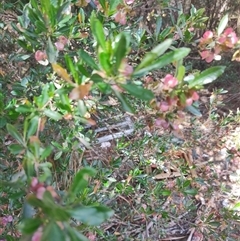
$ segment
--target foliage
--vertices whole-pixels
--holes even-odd
[[[88,184],[88,179],[93,177],[97,172],[88,166],[75,173],[72,182],[66,190],[57,189],[52,170],[56,160],[63,165],[77,149],[79,153],[90,146],[83,133],[84,125],[96,125],[96,121],[91,115],[102,98],[112,95],[118,99],[125,111],[134,113],[134,107],[128,100],[129,95],[146,102],[154,111],[155,125],[178,132],[179,124],[184,117],[183,111],[189,111],[197,116],[201,112],[194,106],[199,98],[198,91],[219,77],[224,72],[225,66],[211,67],[201,72],[193,73],[184,66],[184,59],[192,50],[188,47],[178,47],[194,42],[194,30],[201,27],[207,18],[203,15],[204,9],[191,8],[190,15],[179,13],[177,20],[172,22],[172,26],[162,29],[162,19],[156,18],[156,32],[148,38],[153,40],[147,52],[144,44],[149,35],[131,21],[127,27],[128,19],[134,12],[135,1],[108,1],[102,0],[98,2],[78,1],[67,1],[29,0],[20,11],[22,15],[18,17],[18,22],[11,25],[18,35],[17,43],[24,52],[16,54],[15,58],[30,65],[30,74],[21,79],[19,83],[11,83],[11,94],[7,94],[7,84],[2,81],[0,99],[0,124],[1,132],[8,133],[12,140],[2,157],[20,162],[18,174],[1,183],[2,195],[10,195],[16,207],[21,208],[21,219],[13,221],[18,224],[22,235],[20,240],[47,240],[51,239],[62,240],[88,240],[74,225],[99,225],[114,214],[109,208],[93,203],[84,204],[84,197]],[[207,32],[200,41],[200,49],[207,49],[220,47],[227,51],[238,42],[233,30],[225,29],[227,25],[227,16],[220,23],[213,41],[213,32]],[[189,181],[178,178],[178,187],[184,194],[195,195],[195,189],[190,188]],[[149,74],[161,68],[164,72],[164,77],[159,80],[152,79]],[[138,62],[130,49],[141,49],[144,45],[144,55]],[[6,213],[3,223],[7,230],[14,218]],[[116,191],[120,193],[127,187],[119,183]],[[210,60],[201,52],[202,59]],[[11,240],[5,232],[3,238]],[[163,195],[169,195],[166,190]],[[3,180],[5,175],[0,174]],[[8,167],[3,165],[3,170]],[[234,59],[238,59],[235,53]]]

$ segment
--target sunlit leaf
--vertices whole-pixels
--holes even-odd
[[[65,61],[67,66],[71,73],[73,78],[76,83],[79,83],[79,76],[78,72],[76,68],[76,66],[73,62],[69,55],[66,54],[64,57],[65,57]],[[67,76],[67,79],[64,80],[69,81],[70,78],[69,75],[68,75],[66,70],[64,68],[64,76]],[[64,79],[62,75],[61,77]]]
[[[72,83],[70,75],[68,74],[66,69],[62,67],[58,64],[56,63],[52,63],[52,67],[53,69],[58,75],[59,76],[63,79],[70,83]]]
[[[113,50],[114,51],[115,61],[115,67],[117,71],[123,59],[124,58],[125,58],[127,52],[128,46],[127,47],[127,42],[125,34],[119,34],[116,38]]]
[[[192,88],[196,86],[200,86],[211,83],[212,82],[218,78],[224,71],[226,67],[224,66],[216,66],[209,68],[203,71],[193,79],[190,79],[188,82],[189,88]]]
[[[175,61],[182,59],[188,55],[191,49],[183,47],[167,53],[160,57],[156,60],[152,62],[147,66],[139,69],[139,67],[134,71],[133,76],[135,77],[139,77],[147,74],[151,71],[159,69]]]
[[[221,20],[217,29],[217,33],[219,37],[220,35],[220,33],[221,35],[223,31],[226,27],[228,22],[228,14],[226,14]]]
[[[232,210],[236,211],[240,211],[240,202],[236,203],[233,207]]]
[[[93,34],[97,41],[98,45],[100,45],[104,51],[106,48],[105,36],[102,24],[99,20],[99,18],[98,20],[93,12],[90,19],[90,21],[91,29]]]
[[[182,81],[185,75],[185,67],[181,65],[181,66],[178,67],[177,72],[177,79],[180,81]]]
[[[99,55],[99,61],[101,66],[108,75],[111,75],[112,71],[112,65],[110,59],[111,55],[110,57],[110,54],[103,52],[102,51]]]
[[[139,65],[137,66],[136,71],[142,69],[142,68],[150,66],[156,59],[157,58],[163,54],[171,45],[172,44],[172,40],[170,39],[165,40],[165,41],[158,45],[154,48],[148,53],[146,53],[146,54]]]

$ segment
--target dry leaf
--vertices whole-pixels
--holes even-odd
[[[52,67],[54,71],[58,74],[58,76],[70,83],[72,83],[70,75],[67,73],[67,70],[56,63],[52,63]]]
[[[39,130],[41,133],[44,129],[47,118],[45,117],[43,117],[40,119],[38,131]]]
[[[181,176],[181,173],[179,172],[173,172],[169,173],[164,173],[158,174],[152,178],[155,178],[153,179],[160,180],[169,178],[173,178]]]
[[[87,95],[88,95],[92,85],[92,83],[87,83],[89,84],[80,85],[74,88],[71,92],[69,98],[73,100],[77,100],[82,99]]]
[[[109,102],[108,100],[109,105],[114,106],[119,104],[119,102],[115,99],[109,96],[108,99],[109,97]]]
[[[41,143],[38,137],[36,136],[31,136],[30,135],[29,140],[30,143],[35,143],[33,142],[40,144]]]
[[[93,125],[91,126],[96,125],[96,121],[90,118],[88,119],[86,119],[88,124]]]

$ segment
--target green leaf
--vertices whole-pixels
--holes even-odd
[[[147,89],[145,89],[140,86],[138,86],[134,84],[122,84],[121,87],[128,91],[130,94],[142,100],[149,101],[153,99],[154,97],[154,96],[153,92]]]
[[[22,213],[22,214],[21,218],[24,219],[26,219],[34,217],[35,213],[36,215],[36,211],[26,200],[26,198],[23,204]]]
[[[158,36],[160,32],[162,25],[162,17],[161,16],[157,16],[156,21],[156,25],[155,34],[154,32],[156,40],[158,39]]]
[[[108,75],[111,75],[112,71],[112,66],[110,60],[110,56],[111,58],[110,54],[103,52],[102,51],[99,55],[99,61],[102,67]]]
[[[190,195],[194,196],[195,195],[199,192],[198,191],[196,188],[191,188],[193,189],[187,189],[183,191],[184,193]]]
[[[99,0],[99,2],[104,10],[106,10],[106,1],[104,0]]]
[[[162,190],[161,194],[164,196],[170,196],[171,195],[171,191],[167,189],[163,189],[165,190]]]
[[[92,168],[88,167],[84,167],[86,168],[81,169],[75,176],[69,190],[70,194],[78,194],[84,190],[87,186],[88,185],[88,181],[89,177],[93,177],[96,173],[96,170]]]
[[[58,224],[52,221],[53,222],[48,223],[45,227],[43,231],[43,233],[41,239],[42,240],[60,241],[64,241],[66,240],[65,231],[60,228]]]
[[[49,62],[52,63],[56,63],[57,58],[58,54],[57,51],[52,43],[51,39],[50,38],[49,36],[47,44],[46,51],[48,58]]]
[[[149,65],[143,68],[135,70],[132,76],[135,77],[139,77],[144,75],[150,72],[151,71],[159,69],[175,61],[182,59],[188,55],[191,49],[183,47],[167,53],[162,56],[153,62]]]
[[[39,116],[37,116],[33,117],[29,122],[28,124],[27,137],[26,135],[27,139],[31,136],[35,134],[37,130],[39,122]]]
[[[36,21],[35,22],[35,23],[37,30],[38,33],[47,32],[47,27],[46,29],[45,23],[41,22],[43,21],[38,20]]]
[[[112,89],[114,93],[121,103],[124,110],[130,113],[134,113],[133,107],[129,104],[125,97],[118,91],[113,88]]]
[[[90,79],[94,82],[96,83],[100,83],[105,81],[104,80],[101,76],[97,74],[93,74]]]
[[[100,45],[104,51],[105,49],[106,51],[106,47],[105,36],[102,24],[96,17],[94,13],[92,13],[90,20],[90,24],[92,32],[97,41],[98,45]]]
[[[76,81],[74,82],[81,84],[79,81],[79,75],[77,70],[76,69],[75,64],[73,64],[73,62],[69,55],[67,54],[63,57],[65,57],[65,60],[66,64],[72,75],[74,80]]]
[[[71,241],[89,241],[89,239],[88,239],[83,235],[77,231],[78,230],[72,228],[72,227],[67,226],[66,230],[68,234],[68,237],[69,235]]]
[[[160,56],[170,47],[172,43],[172,39],[168,39],[158,45],[148,53],[146,54],[141,62],[137,67],[136,70],[139,70],[150,65],[154,62],[154,60]]]
[[[32,106],[26,105],[21,105],[17,107],[16,108],[15,110],[20,113],[28,113],[33,111],[33,110]]]
[[[88,53],[83,50],[81,50],[77,53],[79,53],[79,55],[85,63],[86,63],[92,68],[96,70],[99,70],[99,68],[97,64],[96,64],[94,60]]]
[[[55,111],[53,111],[49,109],[45,109],[43,112],[45,115],[52,119],[53,119],[57,121],[61,119],[62,117],[62,115]]]
[[[226,14],[221,20],[217,29],[217,33],[219,37],[220,36],[225,28],[226,28],[228,21],[228,14]]]
[[[23,161],[23,166],[25,173],[27,177],[32,177],[36,175],[35,167],[34,163],[30,158],[26,157],[25,157]],[[25,153],[29,154],[28,152]]]
[[[33,194],[31,194],[27,196],[27,201],[31,206],[35,207],[44,208],[44,206],[43,202],[39,199]]]
[[[185,67],[181,65],[181,66],[178,67],[177,72],[177,79],[180,81],[182,81],[185,75]]]
[[[114,213],[112,210],[106,207],[102,206],[77,206],[70,210],[69,211],[69,212],[72,217],[73,218],[87,225],[95,226],[99,225],[107,219],[111,217]]]
[[[239,211],[240,209],[240,202],[236,203],[233,207],[232,210],[237,211]]]
[[[8,148],[12,154],[17,155],[23,151],[24,151],[24,147],[22,145],[16,144],[12,144],[8,146]]]
[[[63,152],[64,151],[59,151],[55,153],[54,156],[54,160],[56,161],[57,160],[62,156]]]
[[[115,63],[115,70],[117,71],[119,68],[124,57],[126,56],[128,47],[127,44],[127,42],[125,34],[121,33],[116,37],[113,50],[114,51]]]
[[[30,218],[26,219],[23,219],[20,225],[20,227],[21,231],[25,234],[31,234],[35,232],[42,224],[43,223],[41,219],[35,218]]]
[[[21,144],[24,146],[25,146],[25,142],[24,142],[23,138],[14,126],[10,124],[8,124],[6,125],[8,133]]]
[[[0,117],[0,128],[3,128],[7,123],[7,119],[4,117]]]
[[[201,117],[202,115],[200,111],[198,109],[191,105],[192,106],[187,106],[185,109],[192,114],[196,116]]]
[[[89,72],[83,65],[79,64],[77,66],[79,72],[83,75],[87,77],[90,77],[91,75]],[[82,82],[78,82],[79,84]]]
[[[190,79],[188,82],[189,88],[192,88],[196,86],[200,86],[211,83],[212,82],[218,78],[224,71],[226,67],[224,66],[215,66],[210,68],[209,68],[200,73],[200,74],[193,79]]]
[[[53,149],[52,146],[49,146],[45,148],[41,154],[40,160],[43,160],[47,158],[51,153]]]

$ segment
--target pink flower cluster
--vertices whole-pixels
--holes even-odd
[[[199,96],[194,89],[187,89],[183,91],[179,85],[179,81],[171,74],[167,74],[162,80],[158,87],[153,87],[158,91],[155,93],[157,97],[161,92],[161,101],[153,101],[154,106],[158,111],[158,117],[155,123],[156,126],[160,126],[165,129],[169,128],[169,127],[173,130],[178,130],[177,120],[184,118],[184,114],[181,110],[187,106],[192,106],[193,102],[198,100]],[[152,78],[148,76],[146,80],[147,85],[152,82]],[[174,121],[172,121],[173,117],[172,113],[174,113]]]
[[[130,10],[129,6],[126,5],[130,5],[133,4],[135,0],[126,0],[124,1],[125,5],[119,5],[118,10],[118,12],[114,15],[113,16],[116,22],[122,25],[125,25],[127,21],[127,15],[130,11]]]
[[[0,222],[1,226],[6,227],[9,222],[10,224],[13,220],[13,217],[10,215],[0,218]]]
[[[42,227],[39,227],[37,230],[37,232],[36,230],[32,237],[31,241],[40,241],[43,233]]]
[[[199,99],[199,97],[196,91],[194,91],[190,90],[186,95],[186,99],[184,103],[182,103],[176,95],[172,95],[173,93],[174,88],[178,85],[178,81],[175,77],[170,74],[167,74],[163,80],[163,83],[162,90],[169,93],[169,95],[166,95],[166,97],[164,101],[162,101],[157,105],[159,109],[161,112],[165,112],[173,110],[176,106],[180,106],[182,107],[189,106],[193,104],[193,101],[195,101]]]
[[[199,46],[200,50],[200,54],[202,58],[203,59],[208,63],[212,62],[215,58],[215,60],[220,60],[221,58],[220,53],[224,51],[227,51],[231,49],[235,46],[238,41],[236,34],[232,28],[227,28],[220,36],[216,36],[213,32],[209,30],[204,33],[202,38],[200,40]]]
[[[37,198],[41,200],[43,199],[43,194],[44,196],[45,191],[49,191],[51,193],[52,197],[57,198],[58,196],[56,192],[55,191],[52,186],[48,186],[46,187],[43,183],[39,183],[38,179],[35,177],[33,177],[31,181],[31,183],[30,190],[35,194]]]
[[[48,65],[49,61],[48,61],[46,52],[45,51],[37,50],[35,53],[35,58],[40,64],[45,66]]]
[[[123,76],[127,77],[131,76],[131,75],[133,72],[133,68],[132,66],[128,64],[126,59],[123,59],[120,67],[119,71]]]
[[[60,36],[59,35],[58,40],[59,41],[55,42],[55,45],[58,51],[63,51],[68,42],[68,39],[64,36]]]
[[[45,66],[49,64],[49,63],[46,52],[45,51],[37,50],[35,53],[35,58],[40,64]],[[68,42],[68,39],[64,36],[59,36],[57,42],[54,43],[54,46],[55,44],[57,50],[59,51],[63,51]]]

